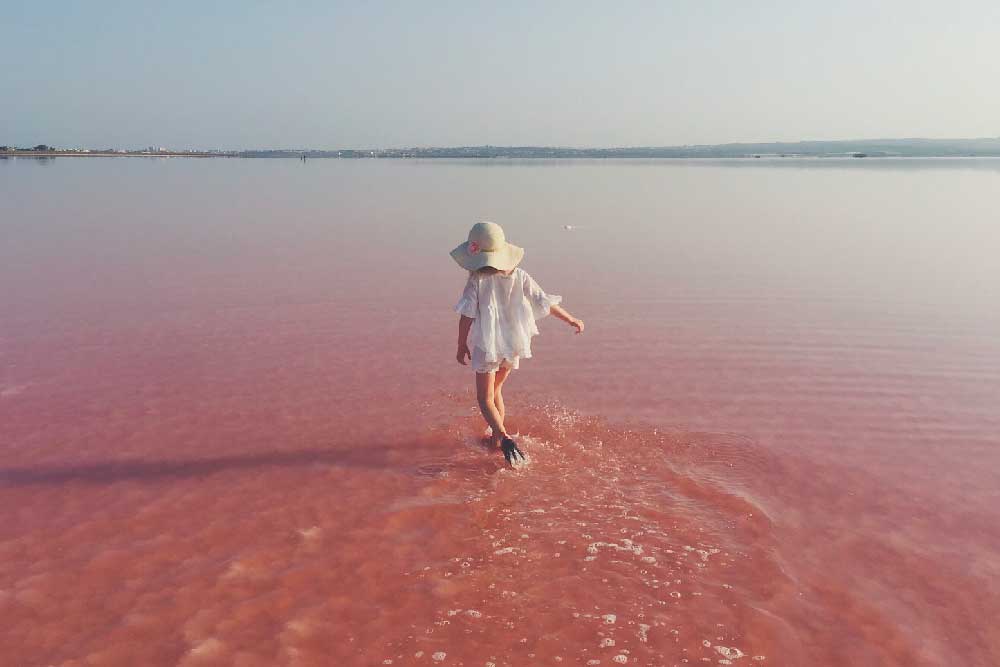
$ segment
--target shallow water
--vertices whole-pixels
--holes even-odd
[[[1000,661],[1000,520],[997,471],[1000,463],[1000,238],[995,211],[999,160],[796,160],[631,162],[146,160],[113,159],[0,160],[0,663],[23,665],[632,664],[993,665]],[[524,268],[588,323],[580,338],[556,320],[544,320],[534,353],[506,385],[509,422],[532,461],[514,472],[484,445],[469,372],[453,362],[456,300],[464,277],[447,256],[474,220],[495,219],[527,250]]]

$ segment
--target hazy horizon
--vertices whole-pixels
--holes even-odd
[[[0,110],[0,143],[96,147],[161,145],[173,148],[342,148],[468,146],[630,147],[875,139],[997,137],[1000,133],[1000,91],[987,83],[1000,78],[1000,45],[991,33],[1000,20],[1000,5],[980,0],[964,3],[960,9],[929,2],[846,3],[839,6],[803,6],[786,0],[764,9],[714,2],[585,7],[563,2],[534,7],[524,2],[496,8],[447,2],[428,6],[376,3],[360,7],[339,3],[308,2],[279,8],[225,1],[207,7],[190,1],[146,8],[112,1],[31,5],[0,0],[0,21],[6,28],[0,58],[15,65],[0,72],[5,104]]]
[[[810,138],[776,141],[737,141],[718,143],[661,145],[655,144],[604,145],[514,144],[497,144],[477,143],[445,145],[428,144],[422,145],[360,146],[270,146],[256,145],[220,147],[190,146],[182,147],[178,150],[217,149],[227,151],[295,151],[302,150],[322,152],[326,151],[366,149],[392,151],[396,150],[453,149],[487,147],[500,149],[525,148],[578,150],[659,149],[694,147],[757,146],[795,144],[826,144],[851,143],[864,144],[884,142],[890,143],[915,142],[959,142],[1000,141],[1000,135],[979,137],[926,137]],[[122,144],[118,142],[105,146],[63,146],[47,144],[50,148],[71,150],[79,148],[91,149],[120,148],[130,150],[143,150],[149,146]],[[0,144],[22,149],[29,148],[46,142],[22,142],[3,140]]]

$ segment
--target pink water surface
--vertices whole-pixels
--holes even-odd
[[[1000,162],[987,160],[676,162],[480,162],[59,159],[0,163],[0,665],[561,665],[994,665],[1000,662],[1000,493],[1000,267],[995,208]],[[446,254],[478,219],[494,219],[527,251],[524,267],[588,325],[579,338],[556,320],[543,321],[533,358],[507,384],[509,423],[531,461],[514,471],[484,444],[469,371],[454,363],[455,316],[450,312],[464,278]]]

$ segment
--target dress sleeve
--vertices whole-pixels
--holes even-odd
[[[477,285],[473,276],[470,276],[460,299],[453,310],[463,316],[474,319],[478,316],[478,294]]]
[[[531,305],[532,309],[533,315],[536,320],[541,319],[550,314],[551,307],[562,302],[562,296],[546,294],[530,275],[525,272],[524,289],[526,297]]]

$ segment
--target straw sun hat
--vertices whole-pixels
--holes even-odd
[[[460,266],[470,271],[475,271],[487,266],[495,268],[501,271],[509,271],[518,265],[524,256],[524,249],[507,242],[502,227],[492,222],[481,222],[474,225],[469,232],[468,241],[455,248],[450,254]]]

